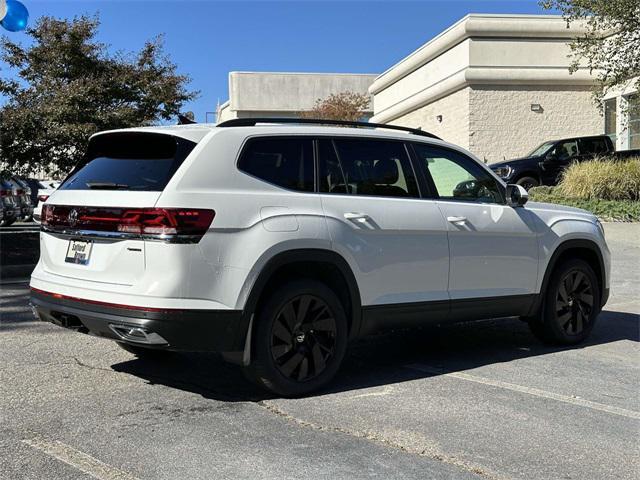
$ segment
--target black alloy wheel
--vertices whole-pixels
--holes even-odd
[[[584,273],[579,270],[572,270],[563,277],[560,282],[556,297],[556,302],[555,311],[557,321],[564,332],[568,335],[577,335],[587,328],[593,312],[594,302],[594,293],[590,278]]]
[[[305,395],[324,386],[335,376],[345,355],[348,338],[348,322],[344,307],[337,295],[328,285],[314,279],[297,279],[277,286],[255,313],[250,364],[244,369],[247,377],[262,387],[278,395],[290,397]]]
[[[321,298],[307,294],[292,299],[285,304],[278,313],[273,324],[271,339],[271,349],[272,357],[278,369],[283,376],[300,382],[309,380],[318,376],[325,370],[327,363],[334,354],[336,346],[337,327],[335,319],[327,303]]]
[[[542,306],[536,314],[527,319],[532,333],[542,341],[546,343],[558,345],[573,345],[583,342],[591,333],[601,308],[600,303],[601,296],[599,280],[594,271],[587,262],[581,259],[573,259],[563,262],[555,268],[550,277],[545,291],[541,292],[543,296]]]

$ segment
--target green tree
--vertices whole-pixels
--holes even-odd
[[[356,121],[362,118],[370,104],[370,99],[368,95],[352,92],[342,92],[328,95],[325,99],[318,99],[310,111],[303,112],[302,116],[306,118],[325,119],[335,120]]]
[[[600,104],[603,97],[609,90],[629,86],[635,83],[635,87],[640,87],[640,0],[543,0],[539,2],[543,8],[560,10],[568,23],[581,21],[585,26],[585,33],[579,35],[571,44],[573,59],[570,69],[575,72],[581,64],[587,66],[595,74],[598,81],[598,87],[595,92],[596,99]]]
[[[177,66],[164,54],[161,36],[148,41],[139,52],[109,52],[108,45],[98,42],[96,37],[100,23],[98,17],[81,16],[68,21],[43,16],[26,33],[32,38],[28,47],[18,44],[4,37],[0,40],[0,58],[16,75],[0,77],[0,160],[10,171],[22,173],[44,171],[51,174],[64,173],[70,170],[82,156],[90,135],[101,130],[147,125],[170,119],[177,114],[184,103],[196,97],[198,92],[187,91],[189,77],[177,74]]]

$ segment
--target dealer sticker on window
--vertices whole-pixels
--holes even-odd
[[[86,241],[74,240],[70,240],[69,243],[65,260],[65,262],[69,263],[73,263],[83,265],[87,265],[89,262],[92,246],[92,242]]]

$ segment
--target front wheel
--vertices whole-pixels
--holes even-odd
[[[540,314],[535,318],[529,319],[529,325],[534,335],[544,342],[553,344],[570,345],[581,343],[588,337],[594,327],[597,316],[600,311],[600,291],[597,277],[592,268],[584,260],[576,259],[562,263],[551,275],[547,290],[544,294],[544,298]]]
[[[539,184],[538,180],[534,178],[529,176],[519,178],[516,182],[516,184],[521,186],[527,190],[527,191],[532,188],[538,186],[539,186]]]
[[[348,329],[346,315],[340,301],[334,292],[323,283],[312,280],[300,280],[287,283],[279,288],[257,313],[257,322],[254,330],[253,353],[251,364],[246,370],[248,377],[262,387],[282,396],[300,396],[318,389],[327,384],[335,375],[346,353]]]

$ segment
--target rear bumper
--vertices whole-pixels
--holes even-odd
[[[248,321],[240,310],[188,310],[166,309],[144,309],[137,307],[115,306],[72,298],[46,292],[31,290],[31,303],[39,319],[73,330],[125,343],[153,348],[181,351],[218,352],[232,358],[242,354],[248,329]]]

